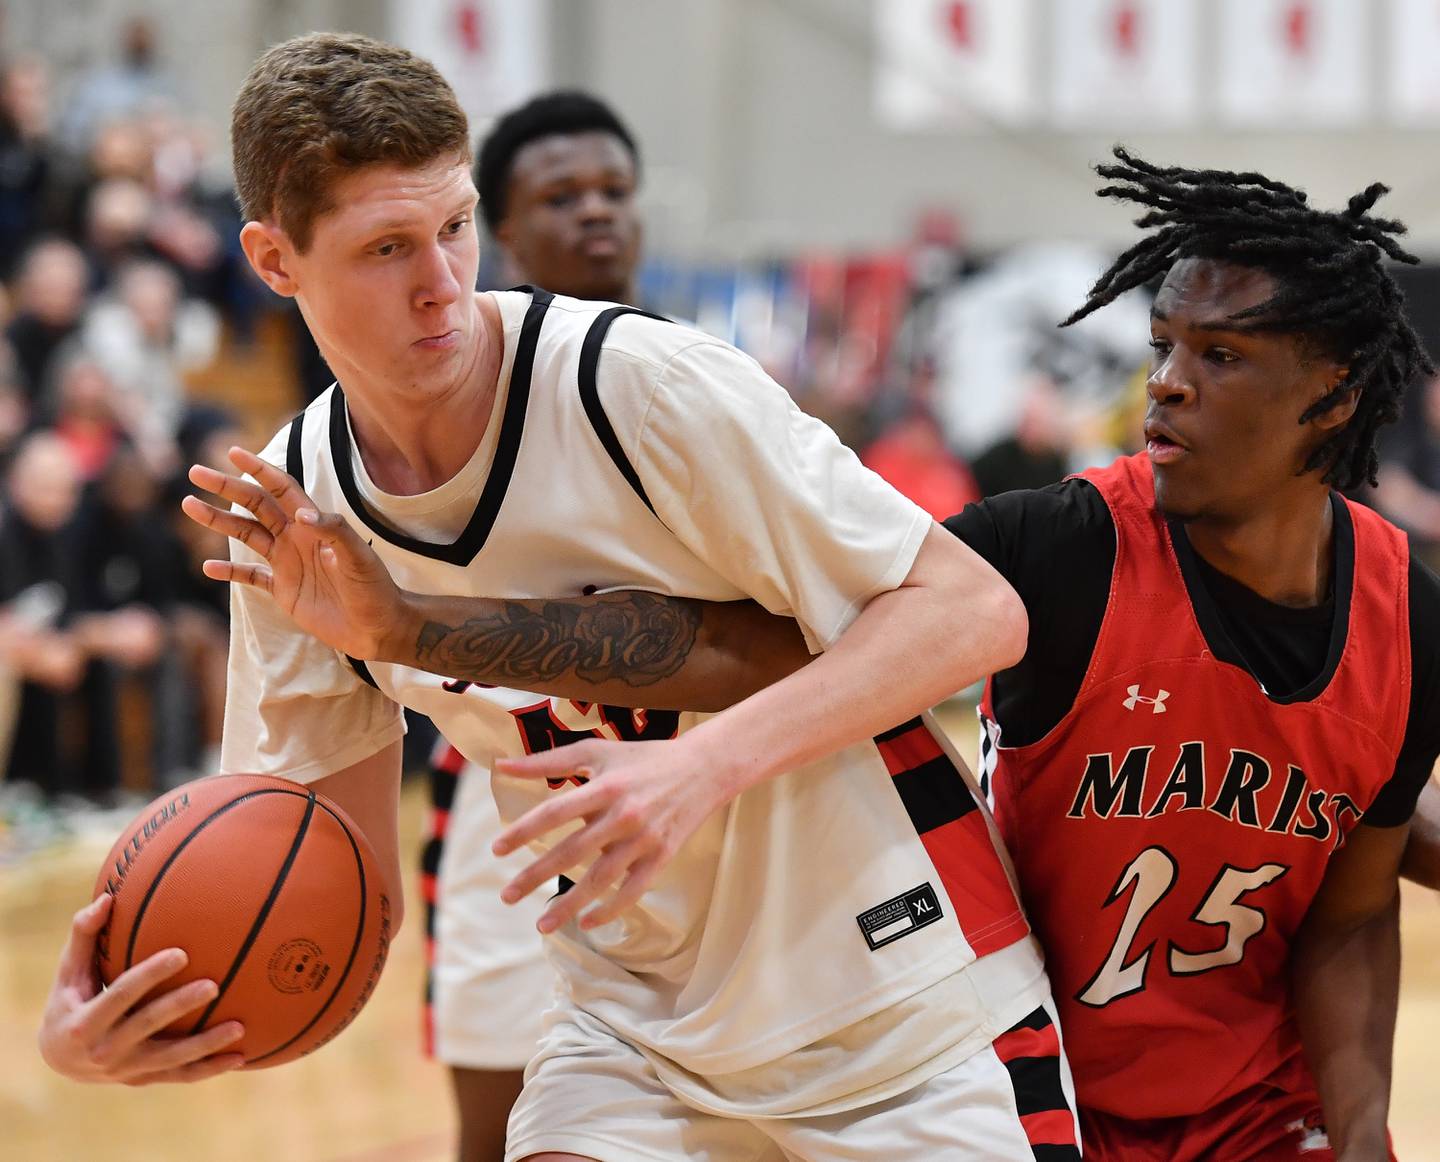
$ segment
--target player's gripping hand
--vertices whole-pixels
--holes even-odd
[[[244,1034],[239,1022],[226,1022],[190,1037],[161,1036],[161,1031],[174,1020],[198,1012],[217,995],[217,984],[209,979],[190,982],[139,1006],[149,991],[182,969],[187,961],[182,949],[162,950],[119,975],[110,987],[102,990],[95,967],[96,940],[109,914],[111,896],[104,894],[76,913],[44,1013],[38,1039],[41,1056],[52,1069],[76,1082],[144,1085],[159,1082],[195,1082],[235,1068],[245,1063],[241,1054],[223,1052]]]
[[[492,847],[502,857],[543,835],[579,821],[583,824],[518,873],[502,891],[501,899],[511,904],[562,874],[590,865],[569,890],[553,899],[536,926],[547,934],[580,915],[579,925],[587,930],[611,921],[640,898],[668,862],[711,813],[733,796],[728,775],[717,764],[696,761],[683,734],[679,739],[642,742],[587,741],[520,758],[496,760],[496,774],[540,779],[585,781],[535,807],[500,833]],[[605,901],[581,916],[582,909],[609,894]]]
[[[212,579],[249,585],[264,590],[302,629],[334,648],[361,660],[384,659],[390,638],[401,624],[402,594],[377,554],[338,514],[321,514],[293,477],[237,446],[228,453],[233,464],[253,480],[195,464],[188,474],[194,484],[248,510],[250,516],[215,507],[192,495],[181,500],[184,513],[199,524],[239,541],[264,559],[263,565],[207,559],[202,569]]]

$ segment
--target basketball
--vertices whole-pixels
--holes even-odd
[[[391,910],[377,859],[361,833],[337,806],[301,785],[280,778],[249,775],[221,775],[190,782],[152,801],[121,834],[101,867],[94,890],[114,896],[110,918],[98,944],[98,969],[105,984],[162,948],[179,947],[188,952],[188,966],[157,989],[157,995],[192,980],[209,978],[219,986],[219,995],[201,1011],[171,1025],[166,1032],[185,1036],[233,1019],[244,1024],[244,1037],[231,1048],[246,1058],[246,1070],[280,1065],[311,1052],[344,1030],[370,997],[385,962],[391,935]]]

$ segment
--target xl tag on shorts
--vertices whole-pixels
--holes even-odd
[[[927,882],[860,914],[856,918],[866,941],[872,952],[918,929],[940,920],[943,915],[938,898],[932,886]]]

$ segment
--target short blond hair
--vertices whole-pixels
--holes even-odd
[[[431,63],[402,48],[362,36],[314,32],[273,46],[256,61],[237,96],[232,114],[232,149],[237,194],[245,220],[275,219],[301,253],[310,245],[316,220],[335,207],[329,195],[336,178],[376,163],[418,167],[450,154],[467,166],[470,159],[468,122],[450,86]]]

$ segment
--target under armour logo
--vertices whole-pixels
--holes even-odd
[[[1127,692],[1129,696],[1124,700],[1123,704],[1127,710],[1133,711],[1138,703],[1151,706],[1153,714],[1166,713],[1165,701],[1170,695],[1170,691],[1159,689],[1157,695],[1153,697],[1142,695],[1138,683],[1128,687]]]

